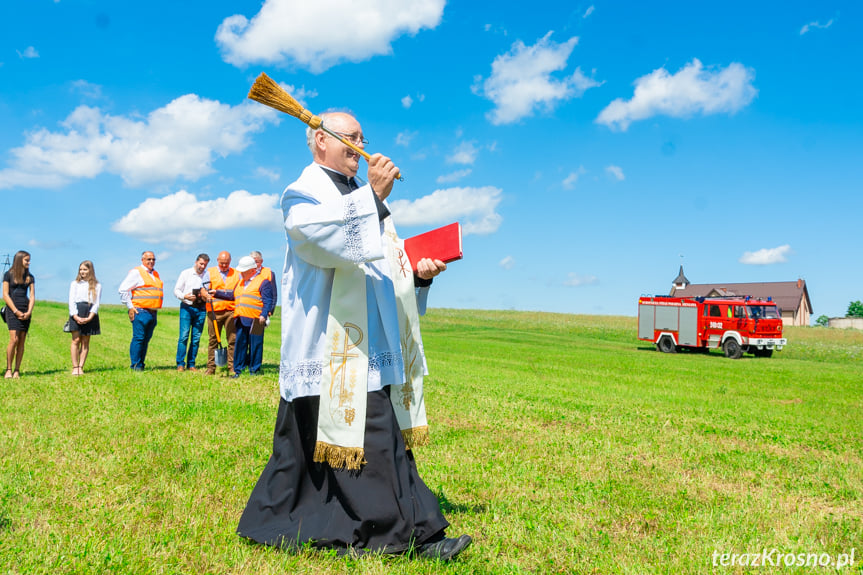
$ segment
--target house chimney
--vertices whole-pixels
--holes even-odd
[[[802,278],[798,278],[797,283],[797,288],[800,289],[802,288],[804,284],[804,280]]]

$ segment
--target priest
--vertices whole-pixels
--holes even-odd
[[[308,546],[335,549],[340,553],[407,553],[449,561],[470,545],[471,537],[446,538],[447,524],[436,497],[418,475],[413,448],[429,440],[422,384],[427,369],[418,325],[432,279],[447,268],[442,261],[425,258],[417,262],[415,274],[394,227],[386,202],[399,171],[390,159],[377,153],[369,158],[368,183],[356,179],[360,155],[324,130],[307,129],[307,142],[314,160],[284,192],[281,201],[287,240],[283,285],[280,399],[274,434],[272,454],[249,499],[238,526],[239,535],[264,544],[288,549]],[[321,115],[324,126],[361,149],[366,142],[359,122],[348,113],[334,112]]]

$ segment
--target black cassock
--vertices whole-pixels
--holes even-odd
[[[239,535],[266,545],[293,548],[309,543],[313,547],[335,548],[341,553],[353,548],[358,552],[373,551],[400,553],[415,545],[440,539],[449,524],[441,513],[438,501],[419,476],[412,452],[406,449],[386,388],[368,394],[364,448],[366,463],[360,471],[336,470],[326,464],[313,462],[317,430],[319,400],[318,396],[299,398],[290,403],[281,398],[274,434],[272,454],[248,501],[237,530]]]

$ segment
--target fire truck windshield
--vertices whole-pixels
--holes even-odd
[[[759,305],[750,305],[749,308],[750,317],[754,319],[780,319],[777,306]]]

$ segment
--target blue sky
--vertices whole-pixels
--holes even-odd
[[[402,237],[458,220],[464,225],[464,257],[435,282],[430,304],[437,307],[537,310],[572,313],[633,315],[641,293],[666,293],[681,264],[692,283],[807,280],[815,316],[843,316],[849,302],[863,298],[859,217],[863,210],[863,108],[860,104],[863,6],[860,2],[548,2],[536,4],[424,0],[293,0],[130,3],[92,0],[30,0],[3,3],[0,12],[0,190],[3,208],[0,254],[30,251],[40,299],[64,300],[80,260],[92,259],[107,303],[119,303],[116,288],[145,248],[157,253],[157,268],[170,286],[198,253],[263,251],[266,264],[281,271],[285,245],[277,200],[310,159],[301,122],[245,98],[257,74],[266,72],[314,112],[347,108],[358,117],[371,144],[366,149],[391,156],[405,177],[389,198]]]

